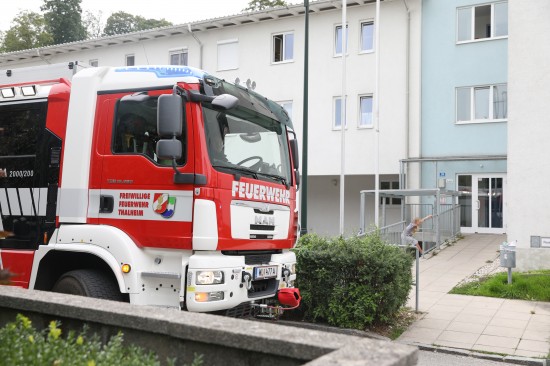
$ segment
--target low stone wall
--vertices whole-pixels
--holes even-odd
[[[85,323],[104,340],[122,330],[125,341],[156,352],[161,360],[175,356],[179,364],[192,362],[195,354],[204,354],[204,365],[300,365],[305,364],[313,366],[336,365],[358,365],[395,366],[415,365],[417,361],[417,348],[389,342],[287,326],[271,323],[261,322],[147,306],[138,306],[129,304],[5,286],[0,286],[0,327],[13,320],[18,312],[29,317],[37,328],[46,328],[50,320],[60,320],[65,334],[69,329],[80,330]]]

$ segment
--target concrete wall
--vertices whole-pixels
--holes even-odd
[[[550,161],[547,157],[550,133],[549,117],[550,113],[550,65],[548,61],[550,57],[550,2],[543,0],[533,0],[528,2],[509,1],[510,42],[509,65],[510,113],[508,147],[509,162],[508,171],[509,202],[508,241],[518,240],[517,265],[519,270],[542,268],[550,269],[550,248],[540,249],[530,248],[531,236],[550,237],[550,211],[548,207],[549,197]]]
[[[337,365],[361,365],[398,366],[415,365],[418,357],[416,348],[400,344],[351,336],[285,326],[269,323],[231,318],[206,314],[182,312],[178,310],[134,305],[62,294],[42,292],[0,285],[0,327],[15,319],[16,313],[21,313],[31,318],[34,327],[46,329],[50,320],[61,320],[63,332],[73,329],[79,331],[84,323],[90,324],[90,331],[99,334],[104,341],[121,330],[124,334],[125,341],[154,351],[162,361],[169,357],[177,357],[179,363],[191,363],[195,353],[204,355],[204,365]]]
[[[310,198],[308,212],[308,230],[323,236],[329,236],[339,232],[340,185],[340,175],[333,176],[318,176],[310,177],[308,182],[309,186],[308,193]],[[359,213],[360,209],[360,190],[374,190],[374,175],[360,175],[358,176],[345,176],[345,185],[344,220],[345,226],[344,235],[349,236],[357,234],[360,227]],[[367,229],[374,224],[374,196],[370,195],[366,197],[366,211],[365,224]],[[386,209],[386,223],[390,224],[400,221],[401,215],[401,209],[399,205],[388,205]],[[399,180],[397,175],[381,175],[380,180]],[[381,225],[384,225],[382,208],[380,214]]]

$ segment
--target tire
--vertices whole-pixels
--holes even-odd
[[[97,270],[87,269],[81,270],[73,270],[62,275],[55,284],[52,289],[53,292],[63,293],[102,299],[118,301],[124,301],[123,295],[119,290],[117,283],[113,280],[111,276]]]

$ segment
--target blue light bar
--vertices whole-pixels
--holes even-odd
[[[155,74],[157,78],[190,77],[188,76],[195,77],[202,79],[206,73],[202,70],[191,67],[185,66],[135,66],[137,67],[131,66],[133,67],[128,67],[116,68],[114,72],[141,73],[151,73]]]

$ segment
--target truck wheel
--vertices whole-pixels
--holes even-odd
[[[103,299],[119,301],[124,301],[123,295],[119,290],[118,286],[114,280],[108,275],[97,270],[85,269],[83,270],[73,270],[62,275],[54,285],[52,291],[60,293],[70,294],[89,297]]]

